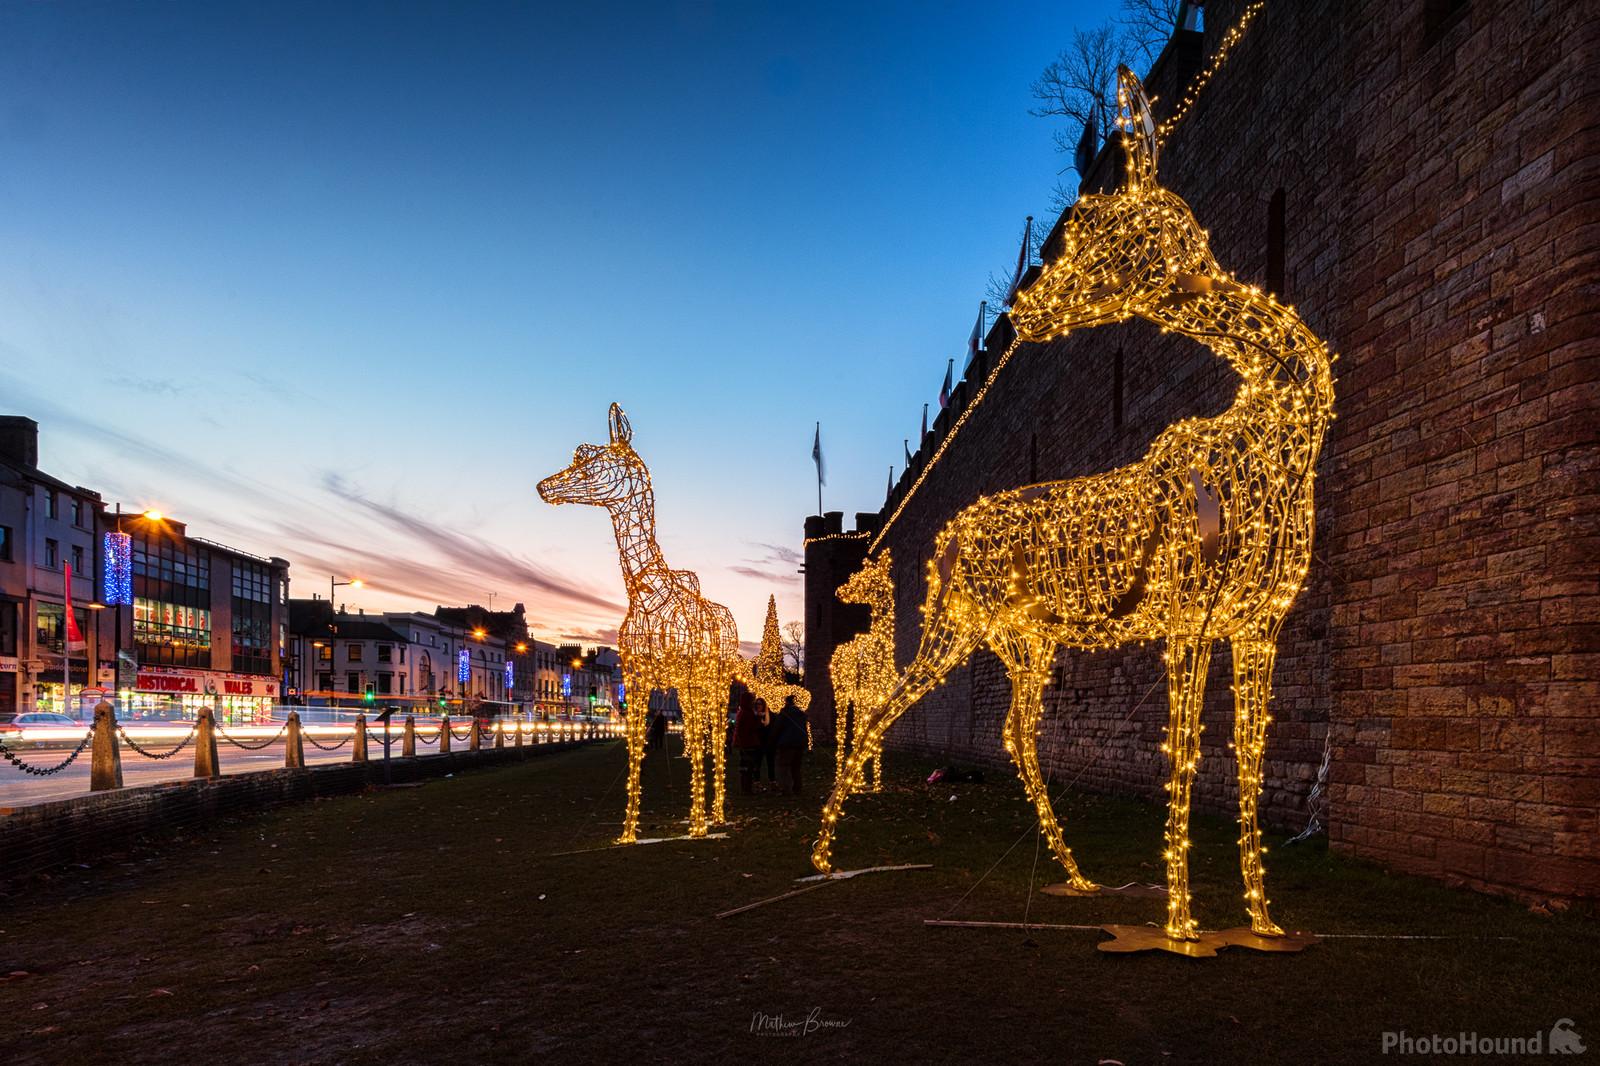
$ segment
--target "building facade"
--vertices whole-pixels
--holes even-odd
[[[1223,268],[1286,299],[1339,356],[1335,420],[1317,469],[1317,554],[1280,642],[1262,814],[1284,829],[1305,827],[1309,793],[1323,783],[1332,846],[1400,869],[1521,896],[1600,896],[1600,587],[1596,587],[1596,404],[1600,388],[1593,279],[1600,265],[1600,129],[1593,122],[1600,29],[1583,5],[1365,0],[1343,4],[1268,4],[1164,143],[1160,179],[1192,205]],[[812,632],[836,617],[833,592],[865,552],[893,551],[898,659],[902,668],[915,654],[934,536],[962,508],[997,490],[1102,471],[1132,462],[1174,420],[1223,410],[1238,382],[1210,353],[1135,322],[1019,347],[999,366],[1013,336],[1002,317],[879,516],[853,536],[836,514],[807,520],[807,676],[816,706],[832,703],[824,664],[852,623]],[[1158,646],[1061,656],[1047,690],[1040,754],[1056,781],[1160,799],[1167,774],[1160,746],[1167,714]],[[891,730],[890,747],[998,765],[1010,687],[998,660],[980,651]],[[1219,647],[1210,668],[1196,806],[1224,815],[1234,810],[1229,651]],[[1246,5],[1240,0],[1210,0],[1204,34],[1179,34],[1146,78],[1160,119],[1170,114]],[[1086,188],[1106,188],[1119,170],[1114,145],[1091,170]],[[1059,224],[1044,252],[1059,255]]]

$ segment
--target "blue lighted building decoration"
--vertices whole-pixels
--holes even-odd
[[[131,539],[129,534],[109,530],[103,536],[102,601],[107,606],[131,605],[133,601]]]
[[[562,677],[561,692],[563,697],[570,697],[572,694],[572,677],[570,673],[563,673]]]
[[[514,688],[514,662],[508,659],[504,665],[504,686],[506,691],[509,692]]]
[[[471,670],[470,653],[468,649],[462,648],[457,651],[457,681],[463,685],[469,684],[471,677]]]

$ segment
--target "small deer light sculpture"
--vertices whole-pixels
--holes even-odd
[[[859,732],[861,721],[884,703],[898,681],[894,660],[894,590],[890,568],[893,562],[887,549],[875,558],[869,558],[836,592],[842,602],[866,605],[870,611],[869,629],[836,647],[829,664],[836,705],[836,776],[843,777],[847,753],[856,742],[851,736],[850,725],[853,711]],[[881,753],[874,754],[863,782],[870,781],[869,791],[878,791],[882,778]]]
[[[685,750],[691,765],[690,837],[707,835],[706,757],[713,759],[710,823],[725,822],[725,755],[721,720],[730,682],[740,667],[737,630],[730,610],[703,597],[695,573],[669,569],[656,541],[653,492],[648,468],[633,448],[631,425],[615,402],[609,408],[609,442],[603,445],[579,444],[570,466],[538,483],[539,496],[551,504],[575,503],[604,507],[611,517],[628,598],[628,609],[617,635],[627,691],[646,701],[653,690],[676,689],[683,712]],[[640,793],[640,769],[645,750],[647,712],[642,708],[628,715],[625,733],[628,751],[627,808],[619,844],[637,840]]]
[[[1185,201],[1156,182],[1157,130],[1139,80],[1119,69],[1119,121],[1130,134],[1126,181],[1111,195],[1083,195],[1069,215],[1062,254],[1017,301],[1011,315],[1020,341],[1040,341],[1138,316],[1204,345],[1236,371],[1241,383],[1231,407],[1215,417],[1186,419],[1163,430],[1139,462],[1104,473],[997,493],[964,509],[936,538],[919,649],[892,692],[870,715],[824,810],[812,863],[826,873],[836,821],[891,724],[980,644],[992,648],[1007,668],[1014,691],[1004,734],[1053,853],[1079,891],[1094,891],[1064,841],[1039,769],[1036,738],[1043,689],[1057,648],[1101,649],[1144,640],[1163,640],[1170,713],[1164,750],[1171,760],[1165,844],[1168,906],[1165,934],[1174,941],[1198,938],[1187,881],[1191,790],[1199,760],[1200,710],[1213,643],[1228,640],[1233,658],[1241,865],[1251,929],[1262,937],[1283,935],[1268,913],[1257,810],[1277,636],[1307,574],[1312,552],[1314,467],[1333,412],[1331,356],[1291,308],[1223,271]]]

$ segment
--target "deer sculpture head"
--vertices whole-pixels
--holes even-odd
[[[1012,322],[1022,340],[1043,341],[1078,329],[1124,321],[1135,316],[1154,320],[1163,306],[1209,287],[1207,282],[1221,275],[1205,233],[1182,198],[1158,185],[1156,170],[1159,145],[1149,103],[1138,77],[1125,67],[1118,68],[1119,125],[1124,128],[1128,170],[1119,188],[1110,194],[1083,194],[1072,208],[1063,232],[1061,254],[1029,289],[1019,294],[1010,314]]]
[[[894,590],[890,575],[891,555],[886,549],[877,559],[870,558],[837,589],[837,596],[843,603],[862,604],[875,608],[893,600]]]
[[[609,441],[606,445],[582,444],[575,449],[572,463],[564,469],[540,481],[536,489],[543,500],[556,505],[567,503],[612,507],[634,497],[641,487],[648,485],[648,474],[645,464],[633,449],[630,423],[618,404],[611,403],[608,415]]]

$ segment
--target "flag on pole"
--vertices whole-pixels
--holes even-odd
[[[1008,306],[1013,304],[1021,283],[1022,279],[1031,259],[1030,248],[1032,215],[1026,218],[1024,233],[1012,282],[1008,292],[1006,302]]]
[[[887,487],[886,488],[886,502],[892,495],[895,483],[894,481],[893,468],[892,463],[889,467]]]
[[[87,651],[87,644],[77,623],[72,604],[72,569],[70,564],[64,564],[64,605],[66,646],[68,655]]]
[[[819,485],[825,484],[825,469],[820,440],[820,421],[816,426],[812,455],[816,467]]]
[[[908,470],[912,462],[912,454],[909,449],[908,439],[903,439],[903,444],[905,465]]]
[[[986,300],[981,302],[976,322],[969,338],[967,352],[967,361],[965,365],[969,366],[980,350],[983,338],[983,333],[986,322],[986,310],[987,304]]]
[[[919,438],[919,450],[928,435],[928,415],[929,405],[924,402],[922,413],[921,435]]]
[[[939,395],[939,404],[942,410],[948,407],[953,391],[953,359],[948,359],[947,364],[947,371]]]

